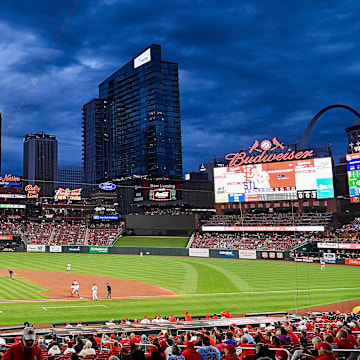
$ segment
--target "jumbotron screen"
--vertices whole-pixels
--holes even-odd
[[[331,158],[330,157],[305,160],[279,162],[216,168],[214,170],[215,203],[241,202],[266,201],[291,200],[322,199],[334,197],[333,175]]]
[[[347,168],[348,179],[350,199],[352,203],[359,203],[360,201],[360,153],[357,153],[353,154],[346,154]]]

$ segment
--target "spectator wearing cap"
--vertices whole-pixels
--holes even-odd
[[[333,354],[331,345],[329,343],[325,342],[321,342],[317,347],[318,353],[319,351],[319,355],[318,357],[312,356],[305,356],[304,359],[309,360],[337,360],[337,359],[334,354]]]
[[[160,354],[159,349],[156,345],[152,345],[150,348],[150,357],[149,355],[148,360],[164,360],[164,359]]]
[[[132,358],[132,360],[146,360],[144,352],[138,349],[137,345],[135,343],[131,343],[130,348],[130,354]]]
[[[171,348],[171,354],[168,359],[171,360],[185,360],[185,358],[181,353],[180,349],[177,345],[173,345]]]
[[[144,315],[143,319],[140,321],[140,324],[150,324],[151,323],[149,319],[148,320],[147,315]]]
[[[172,349],[169,345],[166,340],[162,340],[159,342],[160,348],[160,354],[164,359],[168,360],[170,355],[172,354]]]
[[[229,360],[238,360],[238,358],[236,354],[235,348],[232,344],[229,344],[225,345],[225,355],[224,359]]]
[[[185,360],[201,360],[201,356],[196,350],[192,341],[186,341],[185,344],[187,346],[182,353],[183,357],[184,355]]]
[[[210,345],[210,340],[208,337],[204,337],[203,340],[203,346],[199,349],[197,350],[201,356],[201,360],[209,360],[207,359],[215,360],[219,360],[221,359],[221,355],[219,350],[215,347]]]
[[[120,353],[121,349],[121,347],[118,341],[116,339],[112,344],[112,345],[109,351],[108,352],[109,355],[116,355],[116,356]]]
[[[191,321],[192,319],[192,318],[188,311],[185,311],[185,321]]]
[[[244,358],[249,355],[255,355],[255,351],[254,346],[248,343],[248,338],[244,335],[243,335],[240,340],[240,344],[239,345],[242,351],[239,357],[240,360]],[[250,349],[245,349],[248,348]]]
[[[41,360],[43,359],[40,347],[35,344],[36,333],[34,328],[29,326],[24,328],[22,337],[21,341],[13,345],[9,348],[7,350],[2,358],[4,360]]]

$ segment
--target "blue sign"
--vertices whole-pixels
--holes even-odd
[[[93,215],[93,220],[119,220],[119,215]]]
[[[323,179],[317,179],[317,198],[320,199],[329,198],[333,198],[334,196],[334,189],[333,182],[332,178],[327,178]]]
[[[103,183],[99,184],[99,188],[103,190],[114,190],[116,187],[116,185],[112,183],[106,182],[107,183]]]
[[[228,258],[235,258],[235,250],[219,250],[219,257]]]

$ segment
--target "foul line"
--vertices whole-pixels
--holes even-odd
[[[88,305],[90,306],[85,305],[82,305],[78,306],[66,306],[50,307],[42,307],[43,310],[47,311],[49,309],[55,309],[72,308],[82,308],[97,307],[101,307],[108,308],[107,306],[103,305]]]

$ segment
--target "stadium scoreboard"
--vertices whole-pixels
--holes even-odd
[[[360,153],[356,153],[352,154],[346,154],[347,170],[348,180],[350,200],[353,203],[359,203],[360,201]]]
[[[215,203],[268,201],[291,200],[324,199],[334,197],[333,173],[331,157],[329,157],[311,159],[263,163],[258,164],[233,166],[214,168]],[[360,197],[360,180],[359,182],[358,193]],[[359,174],[360,172],[360,153],[359,155]]]

